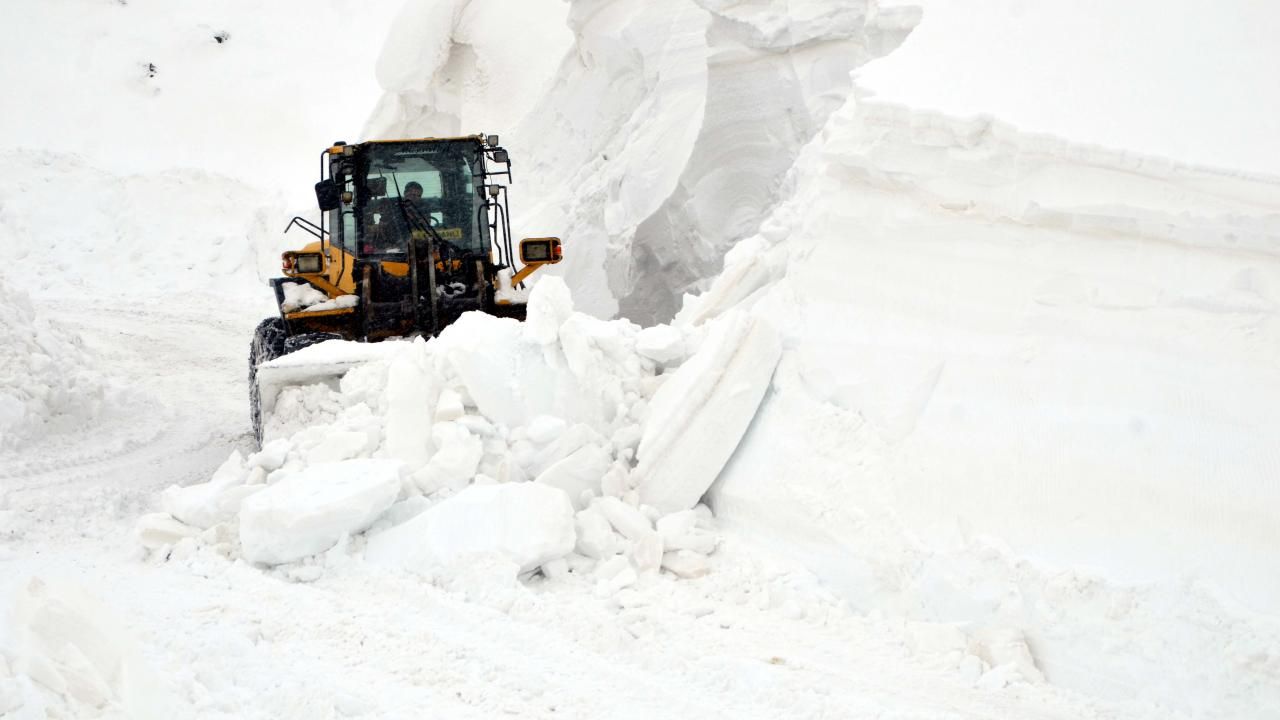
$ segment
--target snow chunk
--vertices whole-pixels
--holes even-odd
[[[461,394],[451,389],[446,389],[441,392],[436,408],[435,415],[435,422],[446,422],[457,421],[465,415],[465,409]]]
[[[161,502],[162,508],[182,523],[202,529],[206,529],[214,525],[231,519],[239,510],[242,500],[260,488],[244,486],[248,473],[244,460],[239,451],[234,451],[214,474],[210,481],[186,487],[170,486],[162,493]]]
[[[612,556],[618,551],[618,541],[608,520],[598,508],[589,507],[578,512],[575,518],[575,525],[577,532],[576,550],[582,555],[599,560],[603,560]]]
[[[329,301],[329,297],[323,292],[308,283],[302,282],[282,283],[284,299],[280,306],[281,312],[290,313]]]
[[[266,443],[259,452],[255,453],[249,457],[248,464],[249,468],[260,467],[269,473],[283,466],[291,447],[291,443],[286,439],[280,438]]]
[[[392,361],[388,370],[384,395],[386,403],[386,449],[391,456],[401,459],[412,469],[420,468],[430,457],[430,434],[422,415],[436,403],[440,390],[428,371],[425,343],[415,341],[410,351],[399,355]]]
[[[330,310],[343,309],[356,307],[359,303],[359,296],[355,295],[343,295],[332,299],[309,306],[305,309],[309,312],[318,312]]]
[[[709,573],[709,565],[705,556],[689,550],[677,550],[672,552],[668,552],[663,555],[661,565],[662,569],[666,570],[679,577],[688,579],[701,577]]]
[[[173,545],[186,538],[194,538],[200,533],[199,529],[178,521],[168,512],[146,514],[139,518],[135,525],[134,532],[135,537],[143,547],[153,550],[169,545]]]
[[[636,350],[642,355],[660,364],[664,365],[683,358],[686,353],[685,340],[681,331],[668,325],[659,325],[642,329],[636,336]]]
[[[563,419],[557,417],[545,415],[540,415],[533,418],[525,428],[525,436],[531,442],[537,445],[542,446],[549,443],[565,431],[567,424]]]
[[[240,537],[245,557],[253,562],[271,564],[290,562],[325,551],[338,542],[342,536],[364,530],[395,502],[401,488],[399,462],[365,459],[310,466],[306,471],[292,475],[244,500],[241,508]]]
[[[396,567],[427,575],[437,572],[466,556],[476,554],[495,554],[514,562],[523,573],[573,551],[575,540],[573,507],[562,490],[535,483],[498,485],[473,485],[434,506],[422,515],[371,538],[366,549],[366,559],[377,564]]]
[[[633,541],[637,541],[646,537],[654,531],[648,519],[637,509],[614,497],[604,497],[593,503],[592,507],[597,508],[608,520],[613,527],[624,536]]]
[[[617,531],[632,542],[631,556],[639,570],[657,570],[661,563],[663,552],[662,537],[655,531],[644,513],[615,497],[604,497],[594,502],[592,506],[599,509]]]
[[[480,462],[484,454],[483,442],[463,425],[456,422],[443,422],[434,424],[431,432],[432,442],[436,449],[429,462],[413,475],[413,480],[424,494],[430,494],[446,488],[461,489],[475,477]]]
[[[536,481],[563,490],[571,499],[577,509],[582,507],[581,499],[586,492],[600,494],[602,478],[611,466],[612,458],[604,449],[595,445],[587,445],[553,464],[536,477]]]
[[[736,448],[762,400],[782,351],[779,334],[767,323],[736,310],[717,321],[698,351],[676,371],[655,395],[638,450],[637,485],[642,502],[669,513],[693,507],[710,487]]]
[[[321,443],[311,448],[307,454],[307,459],[309,464],[331,463],[358,457],[367,451],[370,441],[369,436],[366,432],[358,431],[336,431],[327,434]]]
[[[557,341],[560,327],[573,313],[573,300],[569,289],[562,278],[554,276],[546,276],[539,280],[531,292],[527,308],[527,315],[524,329],[526,337],[542,345],[550,345]]]
[[[534,454],[526,468],[534,476],[540,475],[553,465],[568,457],[584,447],[591,445],[604,445],[606,441],[601,435],[589,426],[584,424],[578,424],[561,433],[549,444]]]

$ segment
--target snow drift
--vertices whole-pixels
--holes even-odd
[[[28,295],[11,287],[6,277],[0,274],[0,450],[10,450],[28,439],[80,426],[93,420],[102,408],[108,388],[108,381],[95,367],[95,358],[79,339],[60,328],[40,313]]]
[[[278,272],[280,235],[288,214],[278,192],[263,192],[236,180],[198,170],[171,170],[156,174],[131,175],[97,167],[79,156],[32,150],[0,151],[0,161],[11,170],[0,177],[0,261],[8,267],[30,268],[12,281],[42,296],[66,296],[89,292],[104,292],[132,298],[158,298],[178,304],[200,294],[265,298],[258,304],[270,309],[270,293],[262,292],[262,278]]]

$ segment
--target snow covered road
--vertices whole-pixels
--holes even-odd
[[[187,309],[135,301],[53,301],[41,308],[61,327],[79,337],[111,380],[110,398],[96,423],[67,434],[47,434],[3,458],[0,471],[10,507],[27,513],[52,515],[68,501],[90,502],[82,494],[93,487],[111,487],[129,507],[116,507],[121,520],[154,501],[154,493],[169,483],[187,484],[207,476],[233,447],[245,442],[242,426],[246,412],[243,377],[245,327],[253,328],[253,316],[217,310],[216,297],[193,302]]]

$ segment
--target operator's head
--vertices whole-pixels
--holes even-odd
[[[423,189],[421,185],[415,181],[411,181],[405,185],[403,196],[407,199],[412,200],[417,200],[421,198],[423,194]]]

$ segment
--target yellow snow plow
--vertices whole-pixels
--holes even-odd
[[[371,141],[358,144],[336,143],[322,155],[322,179],[314,186],[321,215],[319,224],[296,216],[289,224],[311,234],[316,240],[299,249],[282,254],[282,276],[271,281],[281,313],[261,321],[254,334],[249,359],[251,417],[256,437],[262,439],[264,412],[270,411],[281,388],[339,377],[370,354],[368,348],[350,348],[337,354],[297,362],[277,360],[312,345],[334,339],[369,343],[385,339],[436,335],[468,310],[524,320],[525,308],[522,283],[539,268],[562,261],[561,241],[556,237],[524,238],[514,252],[506,193],[512,178],[510,157],[494,135],[453,138]]]

